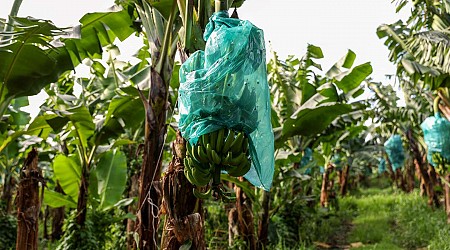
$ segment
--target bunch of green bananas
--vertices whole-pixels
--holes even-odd
[[[450,169],[450,162],[446,159],[439,153],[438,154],[437,152],[432,154],[432,159],[434,163],[436,163],[435,169],[436,171],[439,175],[444,176],[447,171],[448,173],[448,169]]]
[[[248,137],[242,132],[237,132],[224,128],[208,134],[202,135],[199,139],[196,145],[191,145],[188,141],[187,146],[187,154],[184,160],[184,170],[186,178],[193,184],[198,187],[203,187],[209,185],[212,179],[212,184],[205,194],[194,188],[194,194],[199,198],[207,198],[212,195],[223,200],[231,200],[229,194],[220,183],[220,174],[224,169],[230,176],[237,177],[245,175],[249,170],[251,166],[251,162],[248,149]]]

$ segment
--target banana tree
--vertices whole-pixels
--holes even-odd
[[[179,1],[167,0],[165,1],[134,1],[134,6],[142,23],[149,45],[149,50],[151,57],[150,75],[148,85],[144,87],[149,90],[148,96],[140,95],[145,108],[145,127],[143,164],[140,177],[138,221],[137,229],[139,236],[139,242],[138,247],[142,249],[156,249],[158,244],[158,235],[156,230],[159,222],[158,213],[162,195],[158,193],[161,173],[161,155],[167,130],[166,121],[168,117],[169,88],[172,82],[172,72],[174,68],[174,58],[177,51],[177,43],[181,44],[181,57],[184,61],[188,52],[200,49],[205,45],[202,39],[202,30],[212,12],[210,1],[198,1],[196,6],[193,1]],[[170,217],[172,208],[166,207],[169,217],[166,222],[177,225],[182,222],[177,221]],[[192,196],[185,201],[195,202],[196,198]],[[183,244],[185,240],[179,240],[182,242],[171,241],[175,244]],[[175,231],[169,230],[169,234],[173,234]],[[169,200],[175,197],[164,197]],[[185,211],[190,214],[195,211]],[[184,178],[181,182],[186,183]],[[179,187],[170,187],[176,189]]]
[[[60,207],[77,208],[75,223],[72,228],[80,231],[69,230],[65,232],[64,240],[61,247],[76,246],[81,243],[77,238],[81,232],[91,232],[89,226],[85,226],[86,221],[90,222],[97,212],[102,213],[109,213],[114,207],[127,206],[133,199],[122,199],[122,195],[126,187],[127,175],[127,160],[124,154],[118,150],[121,146],[131,144],[139,135],[139,129],[143,122],[143,118],[140,114],[145,113],[139,98],[139,93],[134,87],[125,85],[139,85],[144,78],[145,69],[138,70],[139,66],[128,66],[124,63],[113,59],[110,55],[107,62],[95,61],[92,65],[92,74],[90,78],[82,78],[72,77],[62,78],[58,85],[53,85],[46,90],[50,96],[45,105],[45,114],[37,117],[33,123],[41,125],[35,132],[42,137],[53,134],[51,140],[62,145],[64,150],[52,160],[54,183],[59,183],[65,195],[47,188],[45,192],[45,202],[52,207]],[[79,97],[74,96],[73,90],[75,83],[81,83],[83,90]],[[107,50],[112,54],[117,54],[117,48],[112,47]],[[125,69],[120,69],[119,65],[125,65]],[[34,126],[30,126],[28,130],[33,130]],[[106,69],[101,63],[107,64]],[[109,91],[112,87],[116,91]]]
[[[280,188],[285,180],[293,180],[287,176],[299,170],[290,168],[300,161],[302,150],[308,146],[316,149],[315,156],[321,163],[325,163],[325,158],[331,159],[331,151],[329,142],[325,147],[325,151],[319,150],[321,142],[317,140],[333,134],[325,132],[332,123],[343,119],[346,115],[363,110],[365,106],[357,102],[349,104],[350,100],[359,96],[363,91],[361,83],[371,74],[372,68],[369,63],[353,66],[356,56],[350,49],[347,54],[321,76],[322,66],[315,61],[323,57],[322,49],[313,45],[308,45],[306,55],[299,59],[290,56],[286,61],[280,61],[274,52],[274,58],[268,63],[269,81],[272,86],[272,122],[274,127],[277,162],[290,165],[287,169],[277,164],[273,192],[275,197],[283,193]],[[267,243],[269,216],[272,204],[275,200],[266,191],[263,195],[263,205],[262,219],[259,225],[259,240],[263,245]]]
[[[57,27],[50,21],[31,18],[23,18],[15,16],[17,12],[11,14],[10,19],[3,32],[0,32],[0,113],[2,117],[12,99],[24,96],[36,95],[44,87],[57,80],[60,75],[68,70],[73,70],[83,59],[91,57],[100,58],[102,51],[102,47],[112,43],[116,37],[123,41],[135,31],[132,27],[132,22],[126,10],[116,8],[108,12],[87,14],[80,20],[81,26],[77,28],[63,29]],[[14,8],[19,8],[15,4]]]
[[[401,108],[397,106],[398,97],[391,86],[383,86],[379,84],[370,83],[369,87],[375,94],[371,101],[374,105],[373,111],[376,118],[373,122],[376,126],[374,129],[374,139],[379,140],[380,143],[384,143],[387,137],[397,132],[403,134],[408,141],[408,145],[412,156],[414,164],[419,173],[429,198],[429,204],[437,204],[437,197],[434,191],[434,187],[432,182],[433,172],[428,173],[426,169],[425,148],[422,132],[418,128],[423,120],[431,114],[431,106],[429,102],[429,93],[421,88],[417,89],[412,87],[413,83],[409,79],[400,78],[404,93],[406,106]]]

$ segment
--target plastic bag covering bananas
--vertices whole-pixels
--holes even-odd
[[[184,167],[185,175],[190,182],[198,187],[202,187],[208,185],[212,179],[212,184],[204,194],[195,188],[193,194],[202,199],[210,197],[211,195],[218,199],[229,201],[233,199],[232,195],[224,189],[220,181],[220,173],[224,170],[230,175],[234,177],[244,176],[251,169],[251,161],[249,155],[248,144],[248,139],[243,132],[236,132],[224,128],[217,131],[201,136],[197,144],[192,145],[188,141],[187,146],[187,154],[184,160]]]
[[[263,31],[247,21],[229,18],[227,12],[218,12],[211,17],[204,34],[205,43],[205,50],[193,53],[181,67],[179,72],[180,80],[178,99],[180,117],[179,122],[179,128],[184,138],[197,150],[199,145],[204,148],[206,154],[211,153],[212,160],[219,161],[228,160],[234,162],[241,160],[246,157],[233,154],[228,157],[215,150],[219,157],[215,157],[214,153],[206,150],[207,145],[202,146],[202,136],[225,128],[246,133],[249,142],[248,152],[251,157],[251,168],[244,177],[255,186],[269,190],[271,185],[274,171],[274,139],[271,124],[271,107],[265,60],[264,36]],[[238,175],[241,169],[237,170],[228,167],[229,173]],[[214,149],[212,142],[209,148]],[[202,165],[204,170],[206,166]]]
[[[450,122],[445,118],[441,117],[439,113],[434,114],[436,115],[427,118],[422,122],[421,127],[423,131],[424,135],[424,140],[427,146],[427,159],[430,164],[434,166],[438,164],[433,158],[434,153],[439,153],[441,157],[445,158],[448,161],[450,161]]]
[[[405,158],[402,142],[400,135],[394,134],[384,143],[385,150],[392,165],[394,171],[399,168],[402,168]]]

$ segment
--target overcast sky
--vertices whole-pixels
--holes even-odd
[[[405,20],[410,11],[406,9],[401,13],[395,13],[395,7],[390,0],[247,0],[242,7],[238,10],[240,18],[248,20],[265,31],[266,44],[270,41],[273,49],[283,58],[291,54],[300,56],[304,53],[308,43],[320,46],[323,50],[325,58],[320,61],[325,71],[350,49],[356,53],[357,57],[356,63],[360,64],[370,61],[374,69],[372,77],[376,81],[388,83],[384,76],[386,74],[395,74],[395,67],[388,60],[388,51],[381,40],[376,36],[376,28],[383,23],[392,23],[400,19]],[[58,27],[76,25],[83,14],[90,12],[104,11],[114,3],[114,1],[102,0],[39,0],[41,1],[24,0],[18,15],[52,20]],[[0,7],[0,17],[6,18],[14,0],[1,0]]]

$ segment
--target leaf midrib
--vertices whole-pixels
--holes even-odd
[[[115,156],[116,156],[115,152],[113,152],[112,155],[112,157],[109,164],[107,177],[105,181],[105,184],[102,191],[103,191],[102,194],[101,203],[103,207],[106,199],[105,196],[106,198],[107,189],[110,177],[111,173],[111,171]]]
[[[18,59],[24,47],[27,43],[27,40],[29,40],[31,36],[35,34],[43,28],[49,25],[46,22],[44,25],[40,26],[38,26],[38,28],[31,32],[27,33],[24,40],[19,47],[18,52],[13,55],[13,59],[11,64],[10,65],[4,78],[3,84],[5,85],[8,83],[8,79],[10,76],[12,72],[16,62]]]

